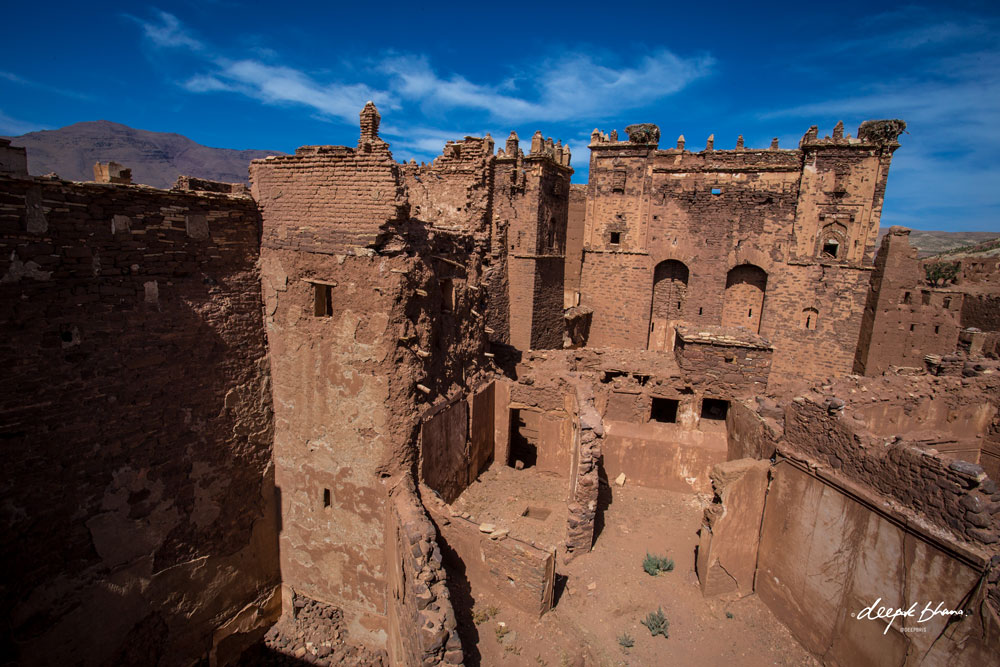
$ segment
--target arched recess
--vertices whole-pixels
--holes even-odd
[[[837,222],[831,222],[823,227],[818,243],[817,254],[820,258],[834,259],[843,260],[848,250],[847,245],[847,229],[845,225]]]
[[[754,333],[759,333],[762,312],[763,310],[768,276],[764,270],[754,264],[742,264],[728,271],[723,312],[723,326],[734,326],[743,327]]]
[[[677,260],[666,260],[658,263],[654,270],[650,320],[651,320],[649,345],[650,350],[666,350],[672,347],[669,332],[670,322],[682,319],[689,275],[689,269],[684,263]]]
[[[803,328],[809,330],[813,330],[817,329],[819,313],[817,309],[812,307],[808,307],[802,310],[801,323]]]

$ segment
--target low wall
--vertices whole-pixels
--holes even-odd
[[[680,424],[651,423],[639,424],[606,420],[604,441],[602,445],[604,469],[609,480],[613,480],[623,471],[631,484],[682,492],[711,493],[710,472],[713,466],[728,459],[727,437],[724,428],[701,431],[689,429]]]
[[[474,587],[491,590],[500,598],[528,613],[540,616],[552,608],[555,573],[555,555],[505,535],[490,535],[481,531],[478,524],[458,516],[451,516],[446,507],[438,503],[437,499],[430,498],[426,507],[439,532],[440,538],[450,549],[454,550],[465,566],[465,574]]]
[[[985,572],[990,558],[977,551],[931,537],[922,527],[887,511],[888,505],[860,488],[846,485],[828,474],[822,478],[802,465],[781,459],[773,470],[762,522],[755,591],[801,643],[828,665],[983,665],[993,663],[1000,648],[1000,623],[985,599]],[[896,619],[887,630],[887,620],[873,619],[879,607],[908,610],[913,605],[913,615]],[[964,610],[962,615],[932,615],[927,609]]]
[[[850,427],[849,418],[839,413],[832,414],[813,399],[800,397],[786,407],[784,436],[792,452],[798,451],[821,463],[829,465],[847,479],[868,487],[913,509],[937,526],[982,547],[1000,541],[1000,497],[996,483],[988,478],[980,466],[963,461],[948,461],[927,450],[899,441],[886,445],[884,438],[870,438]]]
[[[770,459],[776,449],[779,436],[771,426],[767,424],[760,414],[740,401],[732,401],[727,414],[728,454],[728,460],[734,460],[746,458],[759,459]]]
[[[445,572],[434,526],[427,517],[409,477],[404,477],[390,492],[389,513],[387,520],[386,560],[389,571],[388,611],[390,660],[396,665],[406,666],[461,665],[464,658],[457,630],[457,623],[447,588]]]

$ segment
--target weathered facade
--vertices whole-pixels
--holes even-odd
[[[560,600],[559,580],[605,538],[609,501],[625,487],[707,498],[694,565],[704,596],[759,597],[805,649],[828,664],[984,664],[997,649],[1000,572],[1000,389],[994,352],[1000,333],[989,261],[968,262],[943,282],[917,260],[904,230],[892,229],[873,259],[886,176],[902,122],[868,121],[853,139],[839,126],[823,140],[812,127],[795,150],[714,150],[659,149],[659,128],[631,125],[629,142],[594,131],[587,190],[572,185],[569,149],[536,132],[526,152],[513,132],[499,151],[490,136],[451,141],[431,164],[397,163],[379,133],[380,114],[370,102],[361,112],[357,146],[311,146],[250,164],[251,188],[183,176],[170,191],[134,185],[122,164],[97,165],[94,184],[28,177],[25,152],[0,142],[0,296],[7,329],[1,352],[11,379],[3,391],[3,439],[12,445],[0,508],[17,541],[4,547],[10,659],[21,664],[231,664],[268,630],[265,649],[317,664],[457,665],[480,662],[481,599],[492,599],[537,623]],[[897,607],[928,598],[969,613],[916,634],[847,616],[880,595]],[[492,485],[519,531],[461,510],[471,490]],[[545,507],[526,505],[505,486],[520,475],[552,491]],[[557,536],[526,527],[553,514]]]
[[[806,133],[796,150],[747,150],[740,139],[735,150],[716,150],[712,138],[702,152],[690,152],[681,136],[676,148],[659,150],[657,126],[633,126],[629,142],[595,131],[592,137],[579,303],[593,310],[589,345],[661,350],[672,348],[676,324],[737,326],[764,337],[774,346],[772,378],[778,381],[850,372],[853,364],[888,170],[902,125],[895,121],[870,121],[860,127],[858,138],[844,136],[842,123],[832,137],[818,138],[815,126]]]

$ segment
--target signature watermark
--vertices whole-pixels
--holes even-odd
[[[918,623],[925,623],[939,616],[948,617],[957,616],[961,617],[967,614],[966,609],[948,609],[942,601],[935,606],[933,602],[927,602],[921,610],[919,604],[915,602],[908,608],[895,608],[887,606],[880,606],[882,601],[879,597],[875,602],[856,613],[852,612],[851,617],[861,620],[869,619],[888,621],[882,635],[886,634],[897,618],[910,619]],[[900,629],[904,632],[926,632],[926,627],[909,626]]]

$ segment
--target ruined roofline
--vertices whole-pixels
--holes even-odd
[[[765,149],[745,149],[743,135],[739,135],[734,149],[715,149],[715,138],[713,133],[708,137],[705,149],[701,151],[685,151],[686,140],[683,134],[679,136],[675,148],[657,150],[658,153],[700,153],[719,152],[742,153],[782,151],[792,153],[804,148],[846,147],[857,148],[870,148],[874,147],[896,149],[899,135],[906,131],[906,123],[898,119],[865,120],[859,125],[857,138],[844,134],[844,121],[839,121],[834,128],[832,138],[829,134],[820,140],[818,136],[818,126],[812,125],[801,139],[797,149],[780,149],[778,137],[773,138],[769,147]],[[607,134],[595,128],[591,134],[591,141],[588,147],[592,150],[602,150],[632,147],[657,149],[660,137],[659,127],[649,122],[625,127],[629,137],[626,141],[619,141],[616,129]]]

